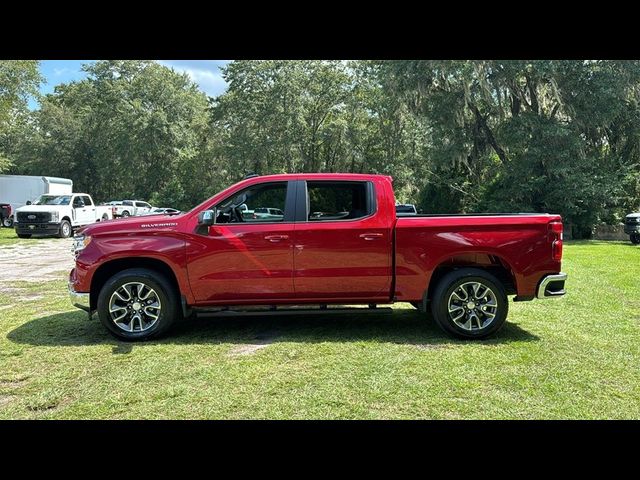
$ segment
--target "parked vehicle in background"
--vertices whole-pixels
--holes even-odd
[[[43,176],[5,175],[0,175],[0,204],[5,206],[4,213],[0,213],[3,217],[2,222],[4,226],[10,226],[14,219],[10,219],[17,209],[27,204],[27,202],[32,202],[44,194],[51,194],[56,195],[67,194],[71,194],[73,190],[73,184],[72,180],[63,178]],[[11,214],[7,214],[10,210]]]
[[[11,228],[13,224],[13,210],[11,204],[0,204],[0,226]]]
[[[37,201],[29,205],[16,209],[14,227],[19,238],[29,238],[34,234],[55,235],[61,238],[69,237],[75,228],[102,221],[112,219],[111,207],[95,205],[90,195],[82,193],[76,193],[68,195],[41,195]]]
[[[437,324],[449,334],[467,338],[483,338],[498,331],[507,319],[509,295],[515,295],[515,302],[564,296],[566,275],[561,270],[563,224],[558,214],[483,214],[397,217],[391,176],[355,174],[296,174],[252,177],[230,187],[182,215],[166,218],[135,218],[86,227],[73,239],[76,264],[69,277],[69,291],[73,304],[90,312],[97,311],[101,323],[116,337],[139,341],[166,332],[175,321],[194,312],[204,314],[231,313],[262,306],[266,312],[294,305],[369,305],[409,302],[425,314],[429,307]],[[284,217],[245,219],[241,205],[248,209],[279,208]]]
[[[413,215],[417,215],[417,210],[414,204],[396,204],[396,214],[399,216]]]
[[[258,207],[254,209],[254,218],[259,219],[267,219],[280,220],[284,217],[284,213],[281,209],[275,208],[262,207]]]
[[[153,208],[151,211],[144,214],[142,214],[146,216],[151,215],[161,215],[159,214],[174,215],[179,214],[182,212],[180,210],[169,208],[161,207],[163,208]]]
[[[138,216],[143,215],[151,211],[153,207],[148,203],[143,201],[129,200],[123,200],[121,204],[117,204],[112,206],[112,214],[114,218],[119,217],[123,217]]]
[[[633,213],[626,216],[625,219],[624,232],[630,236],[630,239],[633,244],[640,244],[640,213]]]

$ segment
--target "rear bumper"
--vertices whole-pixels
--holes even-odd
[[[68,287],[70,299],[72,305],[80,309],[90,312],[90,293],[76,292],[73,287],[73,283],[69,281]]]
[[[538,286],[536,293],[536,298],[541,299],[556,298],[565,295],[565,282],[568,274],[561,272],[557,274],[547,275],[543,277]]]

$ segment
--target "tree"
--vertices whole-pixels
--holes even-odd
[[[0,60],[0,173],[4,172],[12,165],[11,154],[14,143],[22,137],[19,133],[27,120],[28,112],[28,101],[30,97],[37,97],[39,85],[42,81],[39,71],[39,61]]]

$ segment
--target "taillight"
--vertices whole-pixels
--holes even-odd
[[[554,261],[561,261],[562,257],[563,245],[563,226],[562,222],[550,222],[550,230],[554,238],[552,244],[552,257]]]

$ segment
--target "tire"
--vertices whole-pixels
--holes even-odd
[[[109,219],[107,214],[103,214],[102,219],[101,217],[101,221],[107,221]]]
[[[124,211],[123,211],[121,216],[125,218],[130,216],[130,212],[126,210]]]
[[[30,234],[19,234],[18,232],[17,236],[22,239],[29,239],[33,236]]]
[[[504,287],[498,279],[484,270],[472,268],[462,268],[446,274],[438,283],[435,288],[431,305],[433,317],[438,326],[446,332],[456,337],[470,339],[478,339],[485,338],[497,332],[505,323],[508,312],[508,300]],[[450,304],[454,312],[449,313]],[[477,298],[474,294],[474,290],[478,294]]]
[[[181,316],[179,296],[175,289],[163,275],[151,270],[139,268],[123,270],[111,277],[102,288],[98,295],[97,308],[98,315],[101,322],[114,337],[129,341],[140,341],[156,337],[167,331]],[[114,318],[122,310],[125,314],[124,318],[118,323]],[[129,297],[138,301],[128,302],[124,292],[129,293]],[[145,299],[152,303],[147,307],[141,306]],[[109,311],[115,307],[124,307],[120,310],[115,310],[114,315]],[[136,317],[136,309],[143,314]],[[142,297],[142,301],[138,300],[138,296]],[[157,315],[156,320],[151,316]]]
[[[633,233],[630,235],[630,239],[633,244],[636,244],[634,245],[640,244],[640,233]]]
[[[59,238],[66,238],[70,237],[72,233],[72,229],[71,225],[68,220],[63,220],[60,225],[60,227],[58,235]]]
[[[11,218],[4,218],[2,222],[2,225],[7,228],[11,228],[13,225],[13,219]]]

